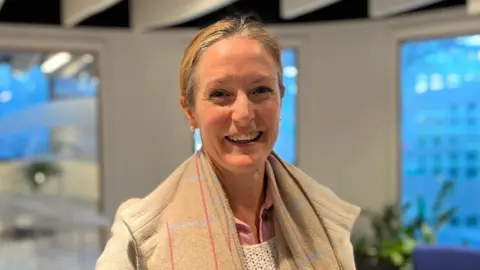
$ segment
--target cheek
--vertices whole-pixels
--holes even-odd
[[[227,126],[228,120],[228,114],[221,108],[210,107],[205,109],[202,114],[202,124],[201,128],[202,128],[205,134],[209,134],[218,133],[225,126]]]
[[[272,104],[271,106],[267,106],[263,107],[258,111],[258,115],[256,116],[265,124],[268,129],[272,131],[273,134],[278,133],[279,126],[280,122],[280,106],[277,104]]]

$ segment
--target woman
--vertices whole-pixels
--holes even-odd
[[[349,239],[352,226],[360,209],[343,201],[292,165],[283,161],[272,152],[279,131],[281,101],[284,93],[280,44],[259,23],[243,18],[233,18],[220,21],[201,31],[189,45],[182,60],[180,74],[181,91],[180,102],[192,130],[200,129],[203,148],[182,164],[158,188],[145,198],[129,200],[119,208],[112,230],[113,234],[97,264],[97,270],[122,269],[317,269],[355,269],[352,247]]]

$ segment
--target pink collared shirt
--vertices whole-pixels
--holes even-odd
[[[270,181],[266,181],[268,185],[266,189],[265,201],[261,207],[260,211],[259,222],[258,235],[260,243],[270,240],[275,235],[274,229],[273,216],[273,206],[272,189]],[[254,237],[254,233],[249,225],[238,219],[236,219],[236,227],[238,234],[239,240],[241,245],[253,245],[257,244]]]

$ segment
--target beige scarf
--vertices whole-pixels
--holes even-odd
[[[136,269],[160,270],[165,269],[245,269],[242,249],[237,235],[234,217],[225,194],[206,156],[200,150],[184,163],[150,195],[124,210],[121,215],[131,234],[136,255]],[[284,162],[273,153],[267,160],[267,173],[273,182],[273,189],[275,237],[280,269],[323,269],[327,270],[344,269],[354,269],[353,257],[349,240],[350,230],[359,212],[359,208],[343,201],[295,167]]]

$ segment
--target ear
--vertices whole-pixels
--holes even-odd
[[[193,114],[192,110],[186,106],[185,101],[185,97],[181,96],[180,99],[180,104],[182,108],[192,130],[192,131],[197,128],[196,122]]]

